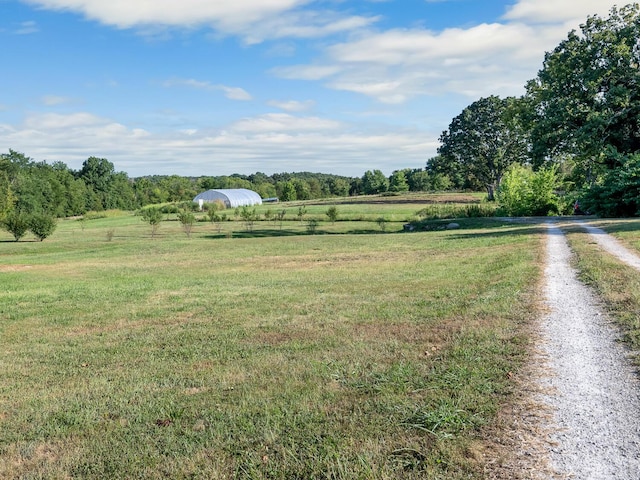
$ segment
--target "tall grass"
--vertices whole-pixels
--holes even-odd
[[[479,204],[467,205],[446,204],[442,205],[430,205],[416,212],[417,216],[424,220],[437,220],[444,219],[467,218],[478,218],[495,216],[497,206],[494,204]]]
[[[164,222],[154,240],[138,217],[89,220],[82,230],[76,221],[61,222],[55,235],[43,242],[0,242],[0,426],[0,478],[31,478],[326,478],[357,479],[425,478],[444,479],[481,478],[482,465],[475,452],[479,430],[489,422],[512,388],[509,375],[524,360],[522,326],[532,316],[534,280],[539,273],[540,236],[529,227],[491,223],[474,230],[384,235],[303,235],[259,238],[218,238],[196,227],[190,239],[181,234],[178,222]],[[104,240],[107,229],[116,231],[111,241]]]

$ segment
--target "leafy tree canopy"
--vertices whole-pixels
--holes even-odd
[[[532,136],[534,160],[537,165],[556,160],[563,154],[577,157],[579,170],[583,181],[592,182],[605,170],[618,167],[624,159],[617,154],[630,154],[640,151],[640,8],[638,3],[619,8],[613,7],[608,18],[592,16],[581,27],[581,32],[572,31],[554,50],[546,55],[543,67],[536,78],[527,84],[527,100],[529,104],[529,124]]]
[[[512,163],[523,163],[526,159],[527,149],[525,138],[519,125],[514,119],[518,100],[514,98],[501,99],[495,95],[478,100],[464,109],[461,114],[454,118],[447,130],[443,132],[440,138],[441,145],[438,150],[440,157],[441,167],[446,166],[454,173],[462,172],[466,176],[477,180],[486,188],[489,200],[493,200],[495,191],[500,184],[503,174]]]

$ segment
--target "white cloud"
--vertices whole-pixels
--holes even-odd
[[[333,12],[304,11],[306,12],[291,12],[259,22],[252,26],[251,30],[243,33],[246,44],[259,43],[266,39],[295,38],[318,38],[333,35],[338,33],[354,31],[365,28],[378,21],[379,17],[350,16],[345,17]]]
[[[83,112],[67,114],[48,113],[30,116],[25,120],[25,125],[28,130],[43,131],[57,131],[76,128],[91,128],[97,125],[103,125],[103,120],[99,117],[89,113]]]
[[[333,44],[325,48],[322,58],[309,63],[272,69],[272,73],[280,78],[323,81],[327,87],[362,94],[387,104],[402,103],[416,96],[452,94],[463,95],[473,98],[494,94],[505,96],[521,94],[527,81],[535,76],[542,65],[545,52],[551,50],[592,13],[606,15],[616,0],[521,0],[507,10],[501,21],[476,25],[465,28],[452,28],[436,31],[419,28],[378,31],[364,31],[344,42]]]
[[[326,49],[325,64],[300,65],[272,70],[274,74],[284,78],[315,80],[323,79],[328,87],[367,95],[384,103],[402,103],[417,95],[436,95],[454,93],[472,96],[493,94],[512,95],[520,92],[528,76],[533,76],[541,64],[544,51],[554,47],[561,32],[566,35],[565,27],[548,26],[536,29],[526,25],[481,24],[467,29],[449,29],[439,32],[418,29],[408,30],[392,30],[380,33],[371,33],[352,41],[333,45]],[[465,79],[460,90],[460,79]],[[535,35],[537,42],[530,42]]]
[[[300,117],[284,114],[271,114],[240,120],[221,130],[205,129],[183,129],[161,134],[132,128],[113,120],[85,113],[76,113],[71,115],[43,114],[29,115],[21,125],[0,124],[0,143],[26,153],[33,158],[51,161],[62,161],[72,169],[79,169],[85,159],[94,154],[109,159],[119,171],[126,171],[132,177],[146,174],[217,175],[236,173],[299,171],[312,171],[359,176],[368,169],[377,168],[389,174],[397,168],[424,168],[425,160],[436,152],[437,136],[411,130],[375,132],[358,130],[336,121],[314,117]]]
[[[251,95],[243,89],[238,87],[230,87],[222,85],[217,85],[216,87],[225,92],[225,96],[230,99],[235,100],[247,101],[252,99]]]
[[[554,23],[571,21],[574,22],[584,22],[588,16],[597,15],[605,16],[610,10],[615,3],[605,0],[520,0],[514,5],[508,8],[507,12],[503,17],[508,20],[514,20],[528,22],[537,22]]]
[[[231,126],[232,131],[261,133],[264,132],[274,132],[293,131],[297,132],[304,131],[320,131],[340,128],[341,123],[331,120],[323,119],[316,117],[300,117],[282,113],[272,113],[241,120]]]
[[[169,87],[183,86],[210,91],[223,91],[226,97],[233,100],[247,101],[252,99],[252,96],[245,90],[239,87],[232,87],[219,84],[213,84],[207,81],[203,81],[192,79],[183,79],[175,78],[166,81],[162,84],[166,87],[171,88]]]
[[[90,19],[121,28],[137,28],[141,33],[153,36],[166,35],[165,27],[178,28],[213,27],[218,33],[237,35],[243,38],[247,44],[259,43],[266,39],[290,37],[297,38],[315,38],[365,27],[376,21],[378,17],[348,16],[329,11],[315,11],[301,9],[314,0],[235,0],[231,1],[211,0],[112,0],[23,0],[27,3],[49,9],[77,12]]]
[[[344,68],[337,64],[335,65],[299,65],[287,67],[278,67],[273,69],[272,73],[282,78],[290,79],[313,80],[320,80],[331,76],[339,72]]]
[[[306,101],[302,102],[293,100],[285,101],[272,100],[268,102],[268,105],[290,112],[298,112],[307,111],[311,109],[315,106],[315,102],[311,100]]]
[[[26,0],[27,3],[50,9],[78,12],[93,20],[123,28],[156,24],[171,26],[191,26],[215,23],[235,25],[252,23],[260,19],[274,15],[308,3],[311,0],[244,0],[222,1],[200,0],[183,0],[179,2],[172,0]]]

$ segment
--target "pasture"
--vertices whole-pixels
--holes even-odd
[[[164,221],[153,239],[148,225],[132,213],[112,212],[88,220],[64,219],[51,237],[39,243],[29,236],[17,243],[5,232],[0,233],[0,475],[7,479],[199,478],[308,479],[482,478],[485,431],[514,388],[511,378],[526,358],[528,322],[537,314],[535,294],[543,252],[543,231],[532,225],[503,223],[495,219],[460,219],[461,229],[403,233],[402,224],[414,218],[416,211],[442,201],[424,198],[399,203],[395,196],[388,201],[336,205],[345,215],[333,224],[322,218],[326,205],[307,205],[307,214],[321,221],[313,235],[294,214],[301,204],[262,206],[257,210],[287,208],[282,225],[262,219],[248,230],[241,220],[196,223],[188,238],[175,218]],[[387,216],[384,230],[375,219]]]

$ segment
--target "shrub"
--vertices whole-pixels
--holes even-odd
[[[417,216],[426,221],[433,220],[463,218],[470,218],[491,217],[495,215],[496,207],[492,204],[453,205],[446,204],[444,205],[431,205],[416,212]]]
[[[89,220],[94,220],[98,219],[107,218],[107,214],[108,213],[104,212],[88,211],[90,212],[86,212],[83,216],[84,219]]]
[[[32,216],[29,222],[29,228],[34,235],[41,241],[50,236],[54,232],[57,225],[56,218],[50,215],[44,214],[38,214]]]
[[[177,205],[173,204],[170,204],[160,207],[160,212],[164,214],[176,214],[180,211]]]
[[[562,211],[561,200],[555,191],[559,183],[556,166],[541,169],[535,172],[530,168],[515,163],[507,170],[496,194],[502,214],[510,216],[542,216],[558,214]]]
[[[16,242],[26,234],[29,229],[29,218],[24,214],[20,212],[14,211],[6,216],[2,223],[2,227],[14,236]]]

